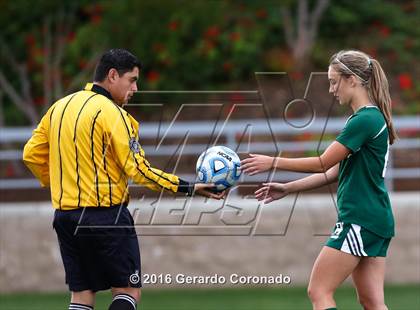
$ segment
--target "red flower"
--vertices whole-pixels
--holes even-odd
[[[213,50],[215,47],[215,43],[211,41],[207,40],[205,40],[204,43],[203,52],[206,54]]]
[[[151,83],[157,82],[159,80],[160,76],[158,72],[156,71],[149,71],[147,74],[146,79]]]
[[[264,9],[259,9],[258,11],[257,9],[256,15],[258,18],[263,19],[267,17],[267,11]]]
[[[173,62],[171,58],[170,57],[166,57],[160,60],[160,62],[164,65],[168,66],[172,65]]]
[[[384,25],[380,25],[382,26],[379,26],[379,32],[382,37],[385,38],[389,36],[391,31],[390,32],[390,28]]]
[[[153,51],[158,52],[162,52],[165,48],[165,46],[161,43],[154,43],[152,46]]]
[[[391,32],[390,28],[384,24],[380,21],[376,20],[371,23],[371,27],[369,27],[369,30],[378,33],[381,37],[385,38],[389,36]]]
[[[413,84],[411,76],[407,73],[403,73],[398,76],[399,85],[402,90],[407,90],[412,88],[413,86]]]
[[[80,59],[79,61],[79,65],[78,63],[80,69],[85,69],[87,66],[87,61],[84,59]]]
[[[223,70],[226,72],[228,72],[232,70],[233,66],[233,64],[232,63],[227,61],[228,62],[223,63]]]
[[[25,41],[28,46],[34,46],[36,42],[35,37],[33,34],[30,34],[26,36]]]
[[[233,102],[242,102],[246,99],[245,98],[242,94],[237,93],[237,94],[235,93],[230,96],[230,100]]]
[[[235,42],[239,40],[241,36],[240,37],[240,33],[236,32],[232,32],[231,34],[230,32],[229,39],[230,41]]]
[[[220,33],[220,30],[218,26],[211,26],[209,27],[208,27],[204,34],[205,37],[211,39],[217,38]]]
[[[90,18],[91,23],[96,25],[100,23],[102,19],[102,17],[98,14],[93,14]]]
[[[75,32],[72,31],[71,33],[70,31],[66,38],[67,43],[68,42],[72,42],[75,38],[76,35]]]
[[[168,25],[168,29],[171,31],[175,31],[177,30],[179,26],[179,22],[177,21],[171,21]]]
[[[30,54],[33,59],[34,59],[35,63],[40,61],[41,60],[42,60],[44,54],[44,50],[40,48],[35,47],[31,49],[30,50]]]

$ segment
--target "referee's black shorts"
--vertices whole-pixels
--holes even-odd
[[[69,286],[70,291],[91,290],[95,292],[113,287],[141,287],[141,274],[139,246],[133,219],[126,206],[117,207],[90,207],[64,211],[56,210],[54,217],[53,226],[57,234],[66,276],[66,282]]]

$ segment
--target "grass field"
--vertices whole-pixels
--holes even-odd
[[[285,309],[289,310],[311,309],[310,304],[306,296],[306,289],[302,287],[289,287],[287,288],[254,288],[232,289],[227,288],[221,289],[144,289],[141,306],[137,309],[152,310],[168,309],[181,310],[254,310]],[[27,294],[16,294],[0,295],[0,310],[53,310],[68,309],[69,293],[29,293]],[[385,290],[387,304],[390,310],[411,310],[420,309],[420,285],[387,286]],[[357,302],[355,292],[352,287],[341,287],[336,294],[336,298],[339,310],[350,309],[362,309]],[[97,295],[96,310],[107,309],[110,299],[110,292],[102,292]]]

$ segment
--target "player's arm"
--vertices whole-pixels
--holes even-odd
[[[327,170],[325,173],[316,173],[304,178],[303,178],[287,183],[287,189],[289,193],[291,193],[310,190],[314,189],[336,182],[338,178],[339,168],[339,164],[336,165]]]
[[[124,173],[136,183],[143,185],[152,190],[157,191],[164,189],[175,193],[180,192],[191,195],[194,191],[201,195],[212,198],[218,199],[222,198],[222,194],[215,194],[207,190],[213,186],[209,184],[196,184],[184,181],[174,174],[166,173],[159,169],[152,167],[146,158],[144,151],[138,141],[138,122],[125,111],[117,107],[112,107],[115,109],[113,113],[104,114],[108,119],[103,122],[107,125],[110,137],[111,147]]]
[[[255,192],[255,196],[259,201],[263,201],[267,203],[284,197],[291,193],[305,191],[321,187],[325,185],[330,184],[338,180],[339,164],[337,164],[330,168],[327,172],[323,173],[319,173],[313,174],[307,177],[300,179],[287,183],[264,183],[262,187]]]
[[[33,174],[40,182],[41,186],[45,187],[49,186],[50,182],[49,169],[49,142],[48,138],[50,114],[52,114],[52,106],[48,111],[43,117],[27,143],[25,144],[23,152],[23,161]]]
[[[166,173],[158,169],[151,167],[150,163],[146,160],[144,151],[141,147],[138,141],[138,123],[124,110],[116,106],[112,106],[106,113],[102,113],[104,126],[106,127],[112,152],[122,171],[128,178],[132,179],[135,183],[143,185],[152,190],[158,191],[163,188],[172,192],[176,192],[180,189],[184,189],[187,185],[180,181],[178,177],[174,175]]]
[[[324,173],[344,159],[350,154],[350,150],[340,143],[334,140],[323,153],[321,156],[314,157],[300,158],[283,158],[279,157],[276,162],[276,168],[283,170],[299,172],[320,173]]]
[[[242,171],[250,175],[255,174],[269,170],[273,168],[290,171],[312,173],[324,173],[344,159],[350,154],[350,150],[339,142],[334,141],[324,152],[321,156],[301,158],[295,158],[273,157],[256,154],[250,154],[250,157],[245,159],[241,162]]]
[[[334,142],[327,148],[321,156],[304,158],[298,158],[292,159],[280,157],[272,157],[261,155],[255,155],[251,154],[250,157],[241,162],[243,171],[251,175],[265,171],[274,168],[298,172],[302,172],[317,173],[326,171],[348,156],[350,154],[358,151],[368,139],[371,139],[375,132],[375,126],[372,126],[372,116],[357,114],[353,114],[348,120],[345,126]]]

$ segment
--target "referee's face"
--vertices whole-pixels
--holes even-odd
[[[117,76],[110,90],[111,95],[116,103],[120,105],[126,104],[133,94],[133,92],[137,91],[137,82],[139,75],[139,71],[138,67],[134,67],[132,71],[129,71],[120,76],[119,76],[117,72]]]

